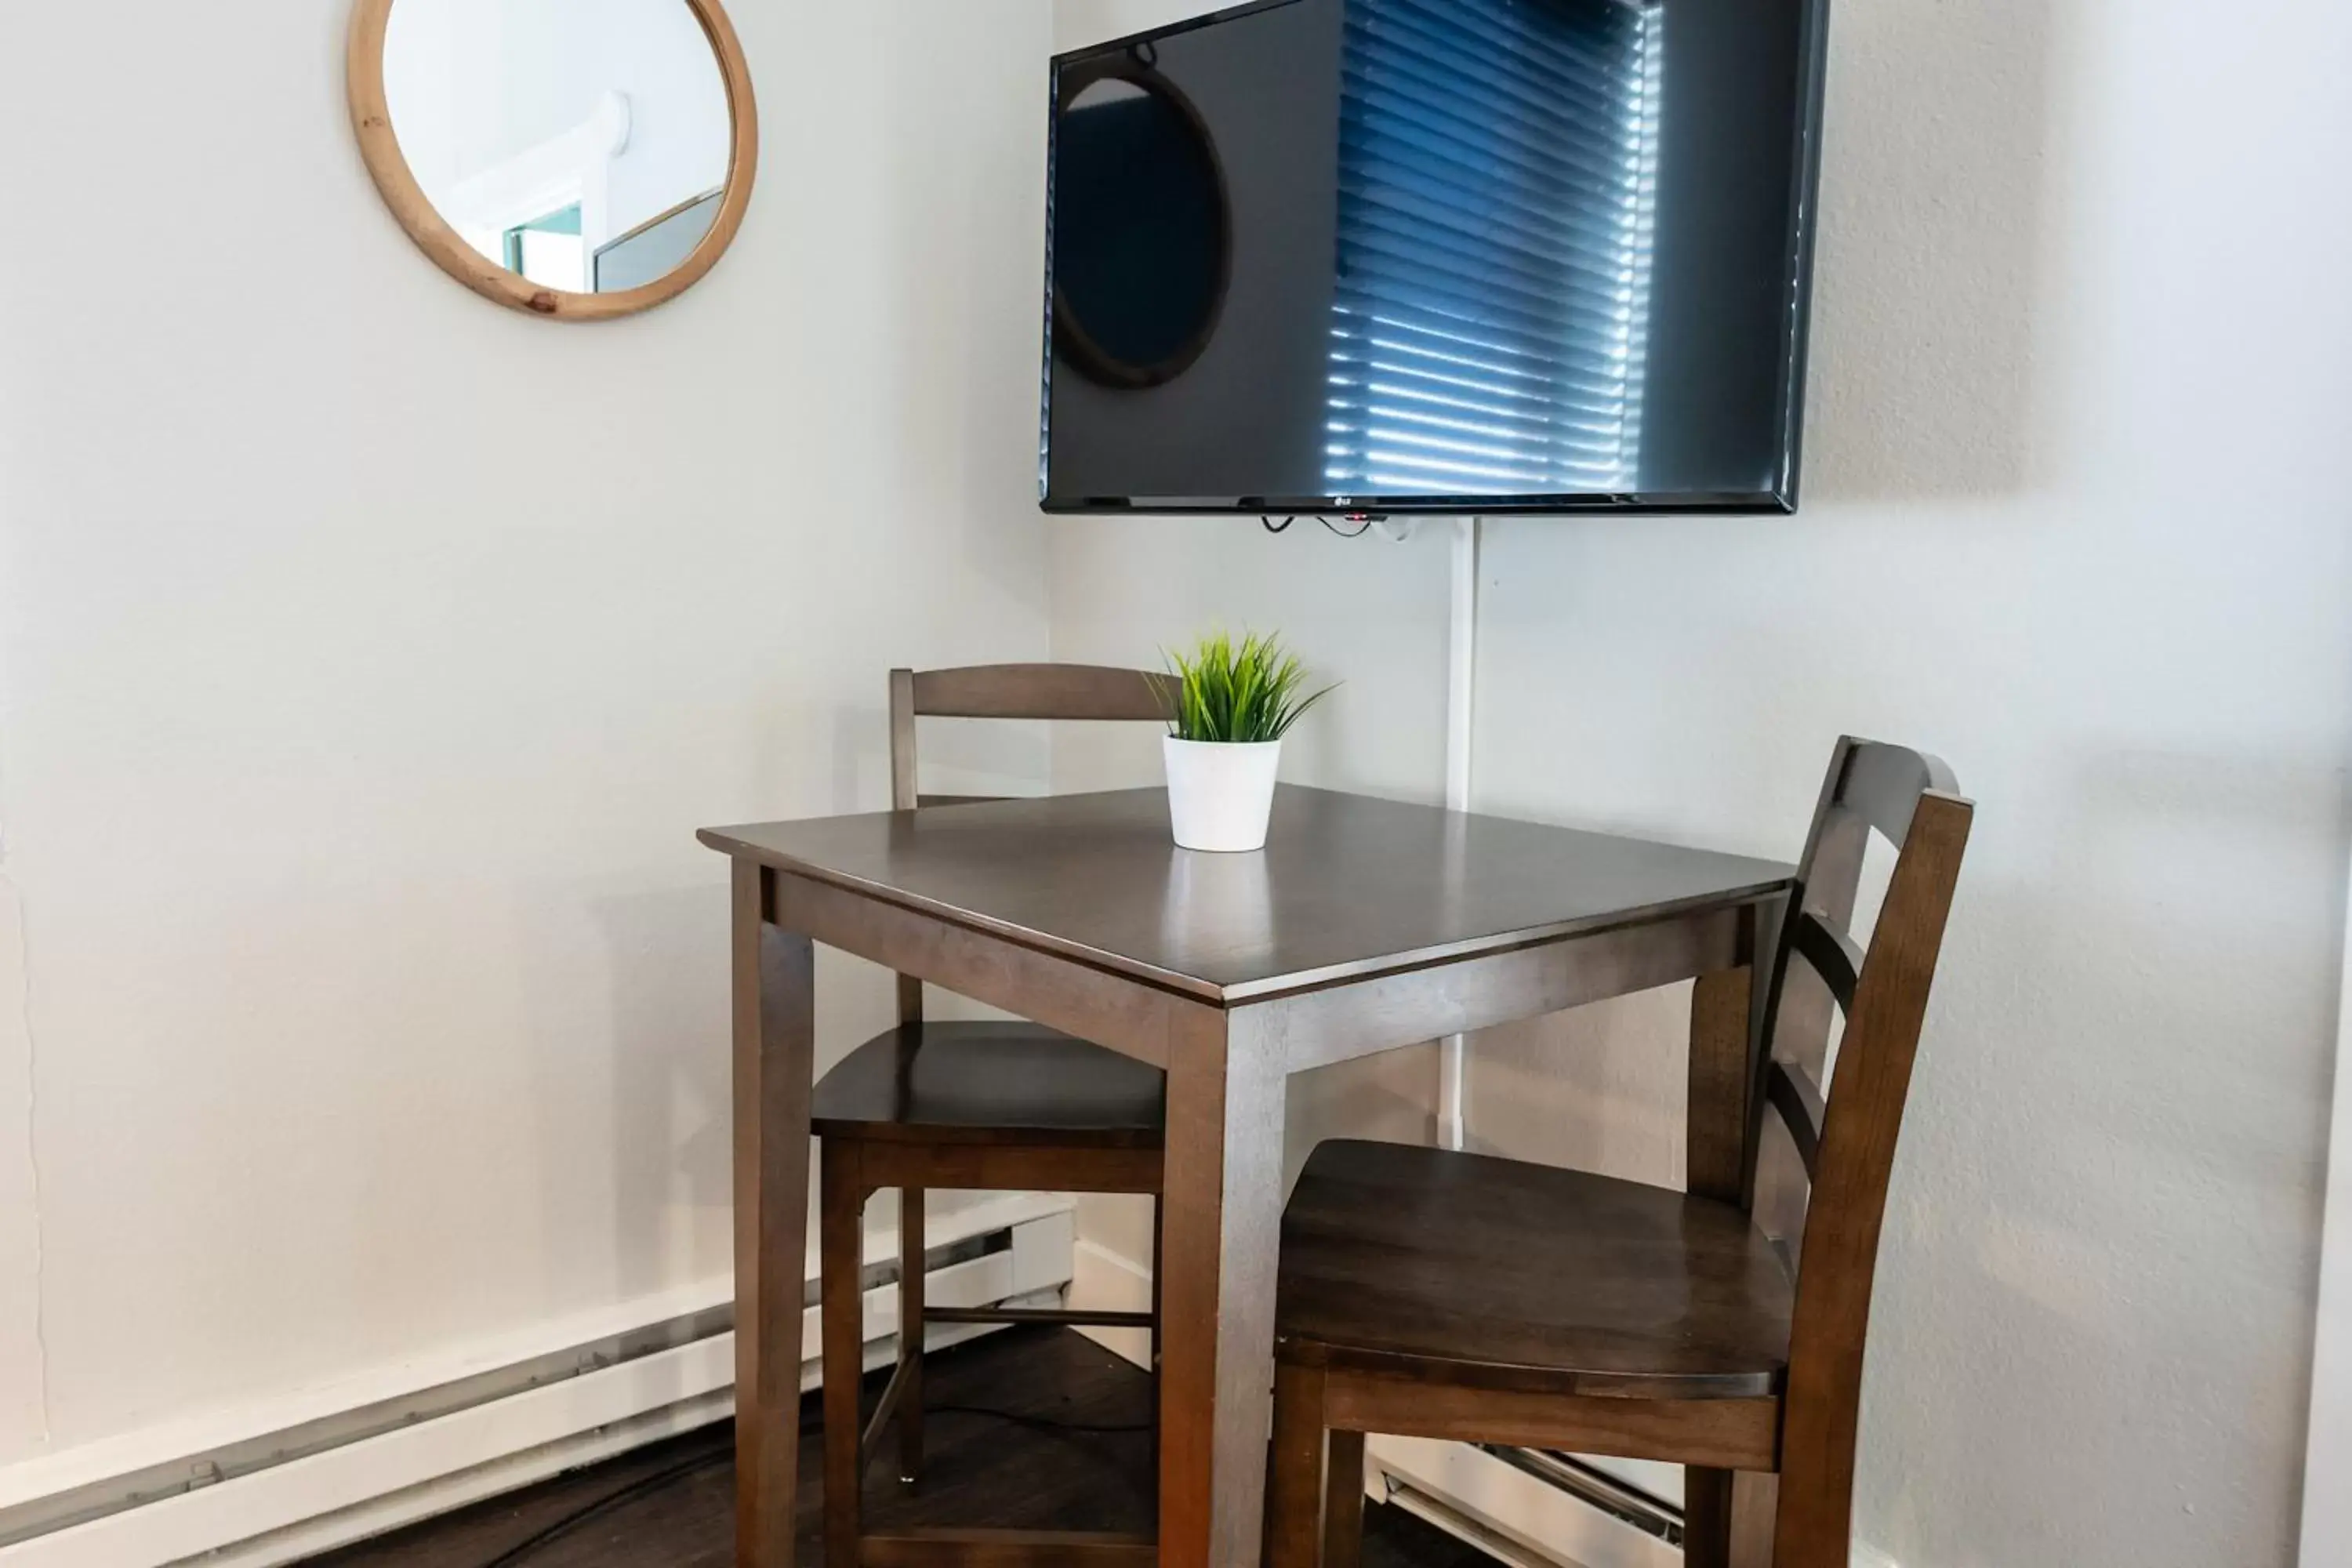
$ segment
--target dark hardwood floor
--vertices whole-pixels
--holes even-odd
[[[865,1499],[872,1529],[919,1525],[1147,1530],[1151,1515],[1149,1380],[1141,1372],[1069,1330],[1013,1329],[936,1355],[928,1365],[927,1471],[919,1489],[901,1488],[880,1458],[872,1468]],[[730,1425],[716,1426],[311,1560],[311,1568],[731,1568],[733,1485]],[[1368,1510],[1364,1568],[1491,1568],[1491,1560],[1391,1507]],[[820,1495],[816,1443],[803,1440],[800,1480],[803,1561],[815,1562]],[[814,1394],[804,1405],[803,1431],[814,1437],[817,1418]],[[590,1508],[596,1511],[566,1529],[556,1527]],[[867,1384],[868,1402],[879,1393],[879,1373]]]

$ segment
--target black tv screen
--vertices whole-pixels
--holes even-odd
[[[1041,496],[1049,511],[1483,512],[1612,510],[1793,510],[1797,493],[1823,0],[1268,0],[1055,60]]]

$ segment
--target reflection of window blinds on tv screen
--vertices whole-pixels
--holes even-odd
[[[1822,0],[1270,0],[1055,61],[1042,492],[1049,510],[1469,511],[1792,508],[1796,493]]]

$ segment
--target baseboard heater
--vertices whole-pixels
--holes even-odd
[[[1367,1444],[1367,1490],[1375,1500],[1396,1506],[1514,1568],[1679,1568],[1683,1562],[1679,1471],[1675,1468],[1517,1448],[1381,1436]]]
[[[199,1556],[218,1568],[273,1568],[732,1415],[733,1307],[723,1287],[689,1310],[457,1377],[427,1380],[404,1393],[26,1495],[22,1479],[0,1470],[0,1568],[160,1568]],[[934,1307],[1059,1306],[1073,1274],[1074,1221],[1068,1198],[1055,1194],[1009,1194],[929,1222],[925,1297]],[[896,1358],[898,1238],[879,1233],[866,1240],[866,1336],[869,1368]],[[803,1318],[803,1388],[816,1387],[820,1336],[814,1278],[808,1280]],[[925,1342],[936,1349],[992,1331],[982,1325],[929,1325]]]

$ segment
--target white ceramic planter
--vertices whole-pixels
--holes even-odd
[[[1265,844],[1281,742],[1235,743],[1195,742],[1166,736],[1163,744],[1174,842],[1182,848],[1223,852],[1244,852],[1262,849]]]

